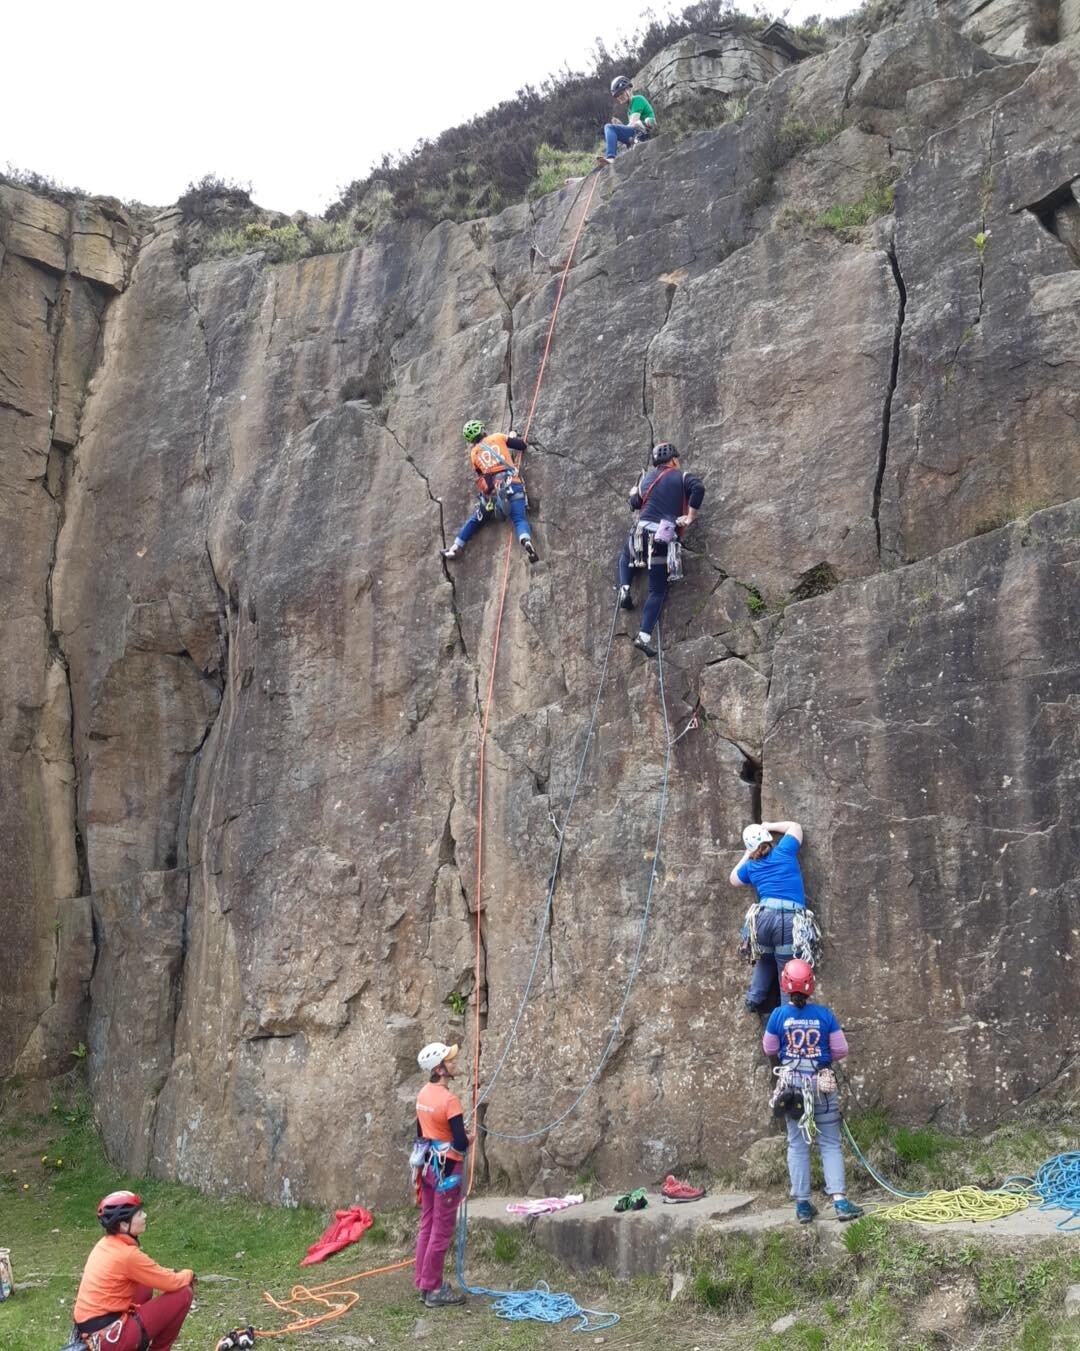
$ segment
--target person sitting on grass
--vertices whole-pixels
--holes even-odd
[[[633,93],[633,83],[627,76],[619,76],[611,83],[611,92],[616,104],[627,109],[627,121],[625,125],[617,121],[610,122],[604,126],[605,151],[597,157],[599,164],[613,163],[620,143],[630,146],[647,139],[657,126],[655,115],[651,105],[642,95]]]
[[[140,1249],[139,1238],[146,1228],[147,1216],[138,1194],[123,1190],[108,1194],[98,1205],[97,1216],[105,1231],[87,1259],[73,1309],[76,1334],[90,1347],[99,1345],[111,1351],[170,1351],[193,1302],[195,1276],[191,1269],[175,1271],[159,1266]],[[155,1299],[153,1290],[164,1292]]]

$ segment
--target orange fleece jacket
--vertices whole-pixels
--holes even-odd
[[[190,1269],[175,1271],[161,1267],[145,1254],[131,1236],[124,1234],[102,1236],[91,1252],[86,1263],[73,1310],[75,1322],[80,1323],[108,1313],[126,1313],[135,1307],[134,1291],[141,1286],[164,1292],[178,1290],[192,1283],[194,1274]]]

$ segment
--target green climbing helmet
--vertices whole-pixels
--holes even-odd
[[[481,438],[485,435],[485,427],[482,421],[475,419],[471,419],[465,423],[462,433],[464,439],[470,444]]]

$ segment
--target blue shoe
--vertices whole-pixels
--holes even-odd
[[[803,1224],[812,1222],[817,1215],[818,1211],[809,1200],[801,1200],[797,1202],[795,1211],[798,1222]]]
[[[837,1219],[841,1222],[847,1222],[862,1217],[864,1213],[862,1209],[857,1206],[846,1198],[840,1198],[833,1203]]]

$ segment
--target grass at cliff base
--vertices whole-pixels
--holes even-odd
[[[797,1349],[865,1351],[940,1347],[1057,1351],[1077,1345],[1077,1324],[1063,1318],[1064,1288],[1080,1280],[1080,1238],[1010,1248],[955,1235],[943,1237],[870,1219],[841,1230],[834,1224],[725,1236],[705,1230],[672,1257],[670,1273],[622,1283],[599,1271],[586,1277],[563,1269],[516,1232],[471,1231],[468,1275],[473,1283],[499,1288],[530,1288],[538,1279],[573,1295],[582,1306],[618,1312],[622,1322],[598,1334],[498,1320],[482,1298],[461,1309],[428,1312],[419,1305],[408,1269],[358,1282],[359,1305],[320,1329],[261,1344],[347,1348],[424,1346],[434,1351],[452,1348],[524,1348],[569,1345],[786,1351]],[[113,1167],[104,1156],[86,1101],[74,1088],[42,1112],[0,1111],[0,1246],[11,1248],[17,1293],[0,1307],[0,1346],[6,1351],[60,1351],[70,1326],[71,1307],[85,1255],[101,1233],[93,1214],[101,1195],[123,1185],[139,1190],[150,1213],[145,1248],[159,1263],[199,1273],[197,1300],[178,1347],[210,1349],[229,1328],[249,1322],[268,1330],[288,1321],[262,1301],[267,1288],[281,1299],[295,1283],[317,1284],[410,1256],[415,1229],[414,1210],[383,1214],[362,1241],[315,1268],[299,1269],[298,1261],[328,1223],[325,1209],[270,1207],[235,1199],[220,1201],[179,1184],[129,1177]],[[914,1169],[938,1167],[925,1140],[900,1136]],[[780,1335],[769,1331],[775,1320],[791,1315],[796,1325]],[[669,1298],[674,1271],[683,1279],[676,1300]],[[864,1136],[886,1127],[865,1121]]]

